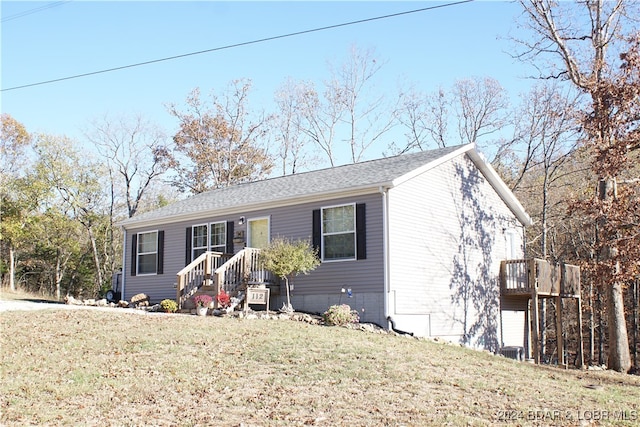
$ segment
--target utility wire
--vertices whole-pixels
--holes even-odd
[[[452,6],[473,2],[475,0],[464,0],[402,12],[364,19],[306,30],[279,35],[254,40],[188,53],[152,60],[96,71],[44,81],[1,89],[0,92],[15,90],[42,85],[94,75],[147,65],[191,56],[218,51],[270,41],[306,34],[344,27],[373,21],[391,18],[411,14]]]
[[[60,6],[72,0],[63,0],[65,1],[60,1],[49,3],[39,7],[31,9],[6,17],[2,18],[0,22],[4,23],[5,22],[23,17],[44,10],[55,7]]]

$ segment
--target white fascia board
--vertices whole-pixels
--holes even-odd
[[[344,190],[319,193],[305,196],[279,199],[274,199],[267,202],[252,203],[218,209],[202,210],[185,214],[181,214],[173,215],[161,218],[154,218],[146,220],[135,220],[135,218],[124,221],[119,224],[123,229],[136,229],[146,227],[157,226],[179,222],[186,222],[200,220],[205,217],[218,216],[243,215],[251,211],[284,207],[298,205],[305,203],[321,202],[332,199],[361,196],[380,192],[380,187],[390,185],[390,183],[376,183],[378,184]]]
[[[468,156],[489,182],[501,198],[516,216],[521,223],[525,226],[529,226],[533,225],[533,221],[519,201],[494,169],[477,150],[473,149],[466,152]]]
[[[456,157],[475,148],[475,144],[467,144],[462,146],[458,149],[444,156],[438,158],[401,176],[397,178],[392,181],[391,187],[399,185],[436,167],[447,162]]]

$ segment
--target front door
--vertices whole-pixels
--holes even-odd
[[[270,240],[269,219],[267,216],[262,218],[248,219],[248,241],[247,246],[254,248],[265,248],[268,244]]]

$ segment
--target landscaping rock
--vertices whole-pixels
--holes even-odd
[[[68,295],[65,298],[65,303],[71,305],[83,305],[83,301],[76,299],[72,296]]]
[[[143,306],[148,306],[149,304],[149,296],[146,294],[142,293],[134,295],[131,299],[131,305],[140,307]]]

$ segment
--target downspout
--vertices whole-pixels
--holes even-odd
[[[390,294],[391,296],[390,282],[389,241],[389,213],[388,188],[380,186],[379,190],[382,196],[383,210],[383,272],[384,292],[383,297],[384,305],[383,309],[384,313],[384,318],[387,323],[386,326],[387,331],[389,328],[389,319],[391,315],[389,311],[390,305]]]
[[[127,236],[127,232],[126,228],[122,227],[123,233],[123,238],[122,261],[122,268],[121,287],[120,291],[121,295],[121,299],[125,300],[125,294],[126,272],[126,256]]]

